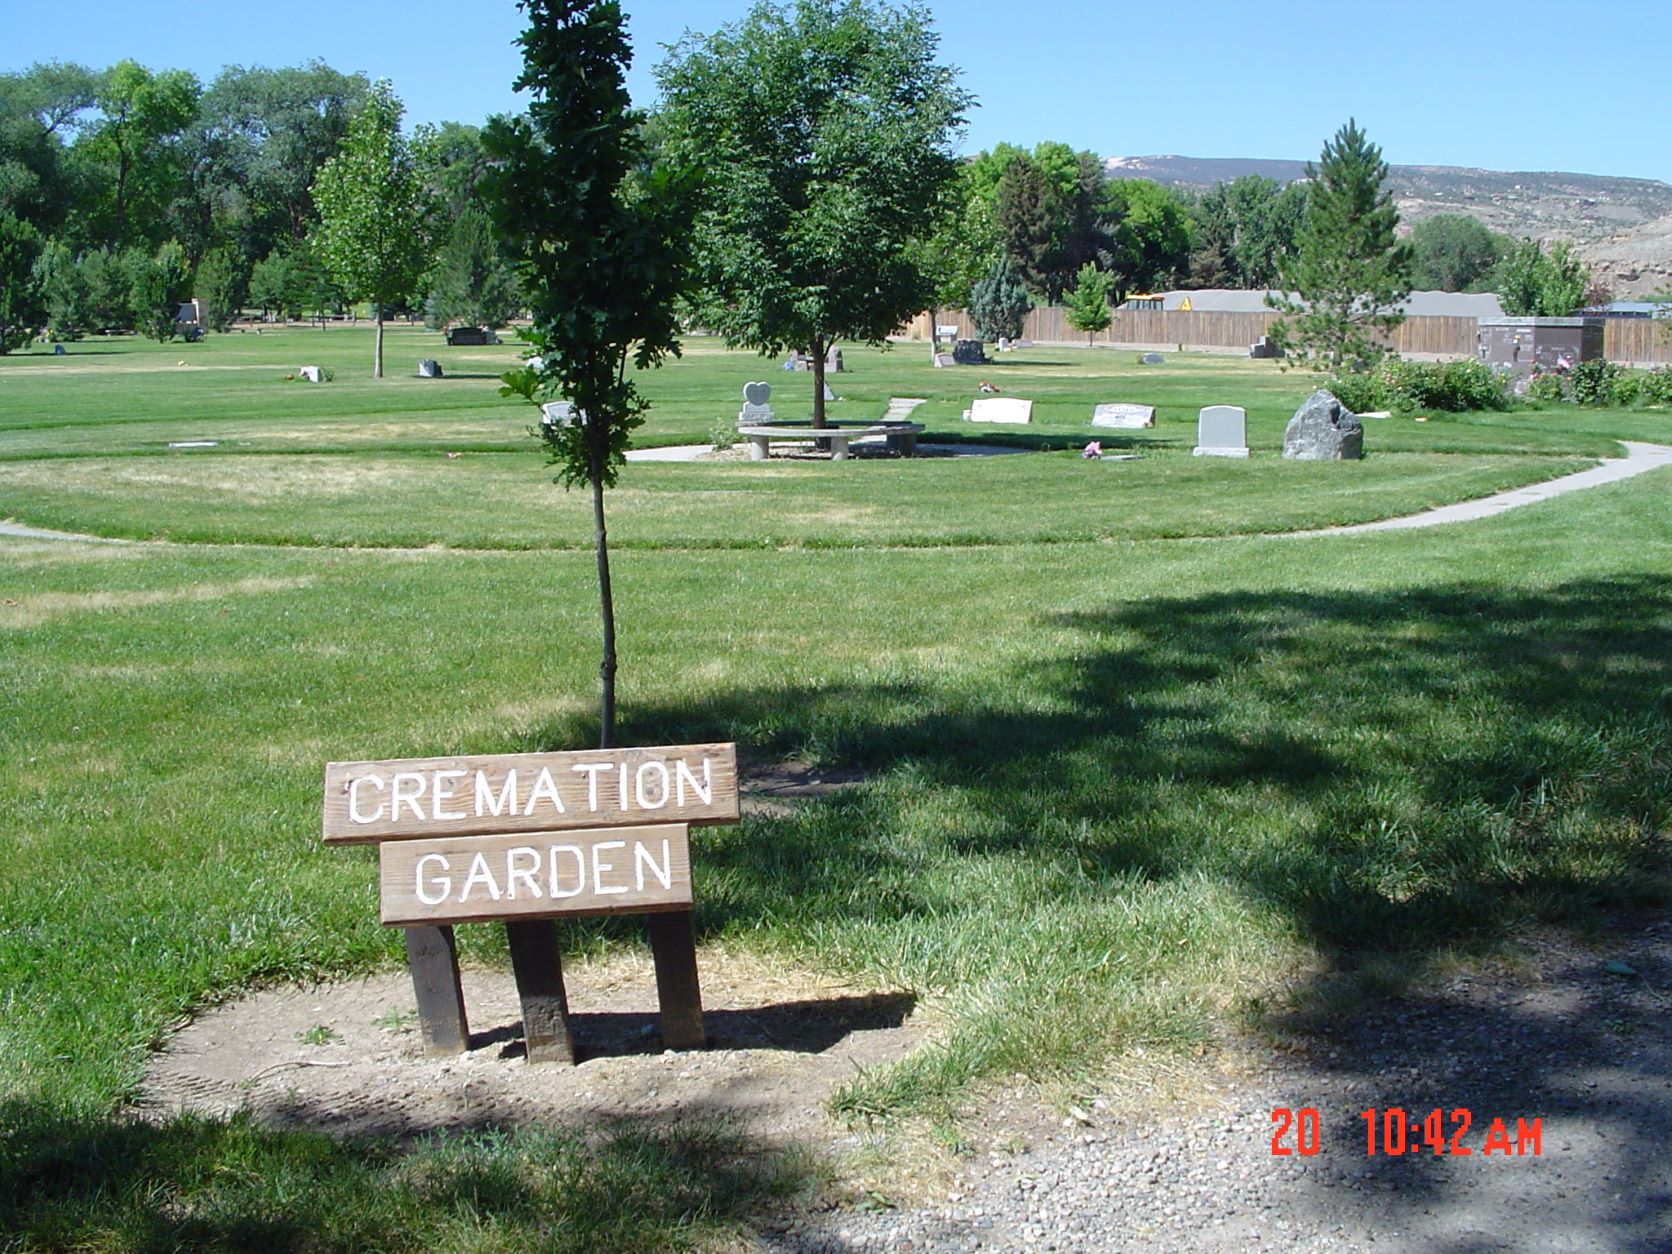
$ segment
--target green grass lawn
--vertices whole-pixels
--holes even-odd
[[[971,373],[1042,399],[1041,438],[1083,442],[1096,399],[1155,401],[1162,415],[1138,462],[1088,465],[1069,453],[907,463],[629,466],[611,502],[622,647],[623,743],[736,739],[744,769],[795,757],[860,770],[859,788],[692,838],[699,940],[918,993],[944,1008],[945,1032],[901,1065],[857,1077],[836,1102],[850,1116],[954,1111],[997,1078],[1085,1076],[1130,1047],[1185,1049],[1317,973],[1421,966],[1547,920],[1594,927],[1625,906],[1665,901],[1672,777],[1672,481],[1664,471],[1478,523],[1423,532],[1291,540],[1240,534],[1393,514],[1559,473],[1664,424],[1660,414],[1559,411],[1371,425],[1362,465],[1294,466],[1276,457],[1282,422],[1312,381],[1235,359],[1187,358],[1144,369],[1127,352],[1041,350],[983,372],[931,371],[917,348],[848,353],[856,411],[896,395],[930,395],[948,435]],[[705,1245],[807,1184],[809,1164],[763,1156],[710,1127],[623,1127],[590,1144],[560,1134],[457,1135],[414,1146],[361,1146],[189,1119],[150,1129],[119,1118],[150,1049],[178,1015],[261,982],[336,977],[395,963],[398,937],[377,924],[374,857],[319,844],[319,787],[325,760],[579,747],[593,739],[597,607],[585,517],[517,438],[519,415],[485,380],[363,380],[364,331],[292,331],[159,348],[118,340],[105,358],[0,360],[0,515],[73,529],[238,542],[199,546],[86,546],[0,541],[0,802],[11,844],[0,870],[0,1225],[22,1248],[633,1249]],[[702,345],[656,376],[647,442],[700,438],[747,378],[803,382]],[[1188,456],[1194,408],[1245,401],[1257,457],[1237,465]],[[629,923],[566,926],[577,949],[631,943]],[[167,455],[157,442],[231,433],[237,451]],[[330,386],[284,383],[282,366],[319,361],[338,371]],[[504,961],[494,928],[462,928],[471,960]],[[441,357],[435,336],[401,331],[391,352]],[[490,451],[446,459],[450,423]]]

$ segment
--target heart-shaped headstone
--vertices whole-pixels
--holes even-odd
[[[764,406],[770,402],[771,386],[764,382],[748,382],[743,389],[743,397],[747,404]]]

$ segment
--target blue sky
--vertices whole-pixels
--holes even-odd
[[[1591,14],[1576,3],[1403,0],[1398,5],[1302,0],[1176,0],[1139,4],[1118,0],[960,0],[932,6],[945,60],[957,65],[981,106],[972,113],[964,150],[1053,139],[1103,154],[1315,158],[1324,140],[1353,115],[1394,163],[1570,171],[1672,180],[1672,135],[1658,69],[1672,40],[1672,0],[1611,0]],[[517,104],[509,85],[520,65],[513,41],[523,22],[513,0],[283,0],[270,4],[85,0],[61,8],[31,0],[0,0],[0,70],[18,70],[37,60],[73,60],[98,67],[129,56],[154,69],[186,67],[207,81],[226,64],[292,65],[318,57],[338,69],[389,78],[408,107],[408,121],[478,121]],[[630,82],[640,104],[654,101],[653,67],[685,30],[712,31],[746,12],[744,0],[625,0],[637,58]]]

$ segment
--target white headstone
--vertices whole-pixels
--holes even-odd
[[[1012,397],[990,396],[973,399],[968,420],[975,422],[1014,424],[1027,424],[1031,422],[1033,401]]]
[[[1096,405],[1091,422],[1094,427],[1119,428],[1153,428],[1155,410],[1153,406],[1122,403],[1104,403]]]
[[[823,399],[828,402],[840,399],[834,393],[829,384],[825,383],[823,386]]]
[[[946,338],[956,338],[961,332],[961,328],[957,325],[937,325],[935,329],[937,337]]]
[[[1195,456],[1216,456],[1238,458],[1246,458],[1250,455],[1246,440],[1246,413],[1242,407],[1216,405],[1201,409],[1199,415],[1198,445],[1194,450]]]
[[[569,426],[575,422],[575,408],[573,402],[567,401],[548,402],[542,406],[542,424],[548,427]]]
[[[317,366],[303,366],[298,369],[298,377],[313,384],[321,382],[321,368]]]

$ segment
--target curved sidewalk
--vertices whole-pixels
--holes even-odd
[[[1433,509],[1417,514],[1367,523],[1275,534],[1292,538],[1413,529],[1489,518],[1510,510],[1572,492],[1591,488],[1625,479],[1672,464],[1672,447],[1631,441],[1619,441],[1627,451],[1626,457],[1606,460],[1591,469],[1490,496]]]

